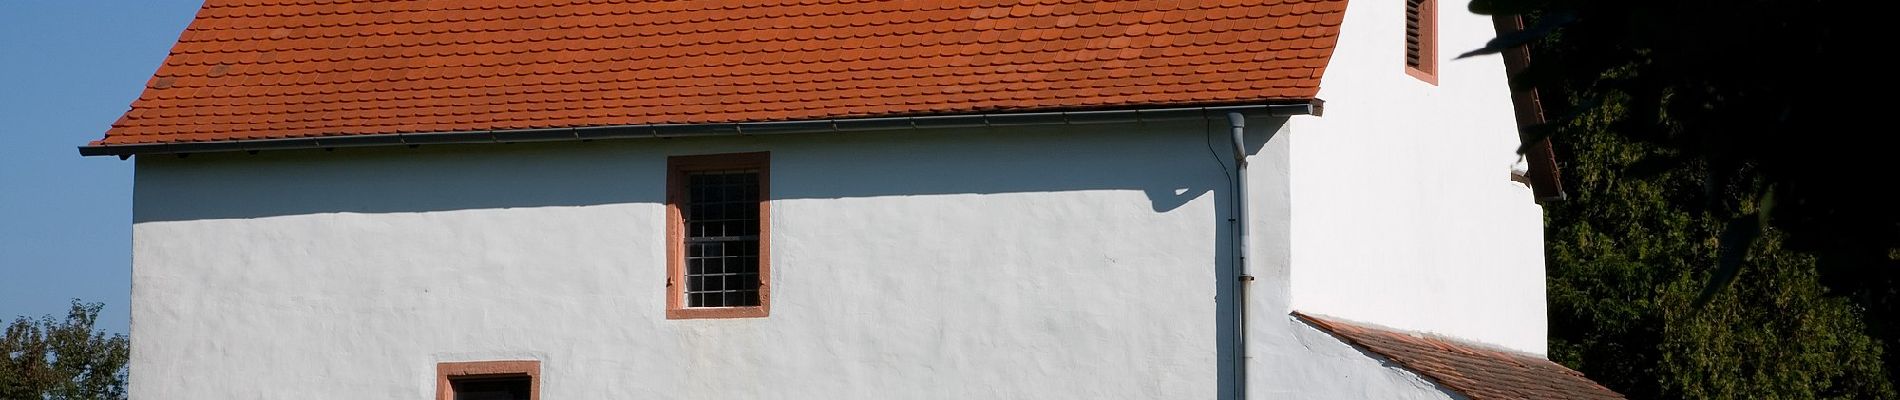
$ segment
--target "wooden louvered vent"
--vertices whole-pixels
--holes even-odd
[[[1429,83],[1436,84],[1436,42],[1435,31],[1436,13],[1435,0],[1405,0],[1405,62],[1407,73]]]
[[[1423,11],[1425,0],[1406,0],[1406,63],[1408,67],[1418,68],[1422,66],[1423,18]]]

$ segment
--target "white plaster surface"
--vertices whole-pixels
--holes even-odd
[[[1230,294],[1217,273],[1229,267],[1227,177],[1210,146],[1226,158],[1223,127],[1191,122],[1168,125],[882,133],[554,144],[279,152],[139,158],[135,193],[132,396],[139,399],[291,399],[319,392],[335,398],[416,399],[432,396],[437,361],[541,359],[545,398],[1229,398],[1233,374],[1219,330],[1232,326],[1215,299]],[[774,305],[767,319],[664,320],[661,199],[666,155],[772,151]],[[1252,325],[1255,398],[1445,398],[1441,390],[1286,317],[1287,282],[1283,278],[1253,293],[1266,317]],[[1256,144],[1254,175],[1284,186],[1285,140]],[[1284,189],[1255,188],[1257,221],[1287,219]],[[1285,270],[1287,228],[1262,229],[1255,236]],[[1266,142],[1281,122],[1255,120],[1255,140]]]
[[[1289,124],[1251,128],[1248,134],[1251,145],[1259,147],[1249,158],[1251,188],[1255,188],[1250,194],[1251,243],[1250,274],[1256,277],[1248,294],[1248,399],[1459,399],[1463,397],[1413,373],[1356,348],[1291,316],[1290,297],[1297,282],[1289,279],[1289,273],[1301,268],[1293,265],[1293,219],[1308,211],[1292,208],[1290,192],[1273,188],[1284,188],[1298,171],[1289,169],[1290,138],[1299,136],[1288,132]]]
[[[1327,100],[1324,117],[1294,117],[1290,123],[1290,203],[1295,212],[1290,218],[1292,309],[1486,343],[1539,355],[1547,352],[1541,211],[1528,188],[1509,179],[1518,143],[1506,75],[1500,57],[1493,55],[1453,61],[1450,57],[1481,45],[1495,35],[1489,18],[1471,14],[1451,2],[1439,5],[1439,85],[1426,84],[1404,73],[1402,1],[1353,1],[1349,6],[1336,52],[1322,82],[1320,97]]]
[[[1232,297],[1229,174],[1224,118],[1213,122],[568,143],[280,152],[139,158],[135,192],[132,395],[137,399],[171,399],[432,398],[437,361],[541,359],[544,398],[795,399],[835,398],[1156,399],[1233,398],[1234,362],[1222,335],[1236,323],[1217,299]],[[1440,87],[1421,84],[1402,73],[1399,2],[1353,2],[1338,53],[1324,83],[1326,116],[1250,121],[1252,220],[1247,367],[1250,399],[1443,399],[1460,397],[1287,316],[1300,310],[1544,353],[1540,211],[1524,188],[1508,180],[1515,144],[1502,68],[1495,56],[1441,64]],[[772,151],[773,315],[757,319],[665,320],[662,185],[667,155]],[[1443,9],[1441,54],[1482,43],[1491,25],[1452,8]]]

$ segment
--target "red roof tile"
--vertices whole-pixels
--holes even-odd
[[[1473,400],[1511,399],[1624,399],[1621,395],[1598,384],[1578,372],[1537,356],[1486,348],[1470,344],[1346,322],[1334,319],[1294,313],[1300,318],[1354,345],[1386,358]]]
[[[965,1],[890,0],[625,1],[621,0],[461,1],[211,0],[203,7],[129,111],[96,144],[170,143],[351,135],[613,125],[734,122],[1026,110],[1236,103],[1313,98],[1337,36],[1346,0],[1083,1],[1079,0]]]

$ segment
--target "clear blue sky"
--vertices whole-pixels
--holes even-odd
[[[133,164],[113,157],[80,157],[74,147],[97,138],[129,106],[198,8],[199,1],[159,0],[96,1],[87,0],[0,0],[0,319],[65,313],[71,298],[106,303],[98,328],[117,333],[127,332],[130,265],[130,204]]]

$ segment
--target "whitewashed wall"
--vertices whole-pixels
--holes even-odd
[[[1327,100],[1324,117],[1295,117],[1290,123],[1291,251],[1291,309],[1466,339],[1543,355],[1546,337],[1541,213],[1528,188],[1508,179],[1518,143],[1503,63],[1496,55],[1453,61],[1449,58],[1480,45],[1495,35],[1489,18],[1464,12],[1462,3],[1440,2],[1439,77],[1436,87],[1404,73],[1403,2],[1397,0],[1353,1],[1347,11],[1340,42],[1323,81],[1320,97]]]
[[[1459,399],[1463,397],[1373,354],[1358,349],[1293,317],[1292,296],[1303,282],[1290,277],[1307,266],[1296,264],[1296,218],[1310,212],[1291,202],[1299,196],[1285,189],[1300,172],[1291,168],[1292,138],[1301,135],[1288,132],[1295,123],[1249,125],[1250,157],[1250,243],[1249,274],[1256,277],[1248,294],[1247,399],[1385,399],[1394,400]],[[1293,117],[1294,122],[1317,117]],[[1376,293],[1362,293],[1366,296],[1383,296]]]
[[[663,140],[591,143],[193,155],[189,158],[139,157],[136,185],[132,395],[148,399],[290,399],[321,392],[337,398],[426,398],[433,393],[435,362],[526,358],[543,360],[545,398],[1209,398],[1219,393],[1224,370],[1217,342],[1216,271],[1226,265],[1217,238],[1225,233],[1225,179],[1197,122],[1167,127],[1109,127]],[[769,319],[667,320],[663,318],[662,185],[666,155],[772,151],[774,303]]]
[[[139,158],[136,184],[132,394],[141,399],[290,399],[321,393],[340,398],[428,398],[437,361],[542,359],[546,398],[1231,398],[1234,369],[1221,336],[1234,323],[1215,298],[1228,295],[1229,239],[1225,132],[1219,120],[1168,125],[953,131],[287,152]],[[1541,216],[1527,189],[1508,180],[1515,144],[1502,68],[1495,56],[1454,62],[1445,56],[1488,38],[1490,23],[1451,7],[1442,11],[1440,86],[1419,83],[1402,71],[1400,2],[1354,2],[1320,97],[1328,100],[1325,116],[1251,122],[1253,213],[1248,369],[1250,398],[1458,398],[1439,387],[1287,317],[1296,310],[1485,342],[1532,353],[1544,353]],[[774,302],[771,318],[733,320],[664,320],[661,198],[666,155],[772,151]]]
[[[335,398],[418,399],[433,395],[435,364],[441,361],[541,359],[545,398],[1229,398],[1234,375],[1219,329],[1232,328],[1215,297],[1229,295],[1218,273],[1229,266],[1227,177],[1210,146],[1226,159],[1225,130],[1192,122],[1172,125],[880,133],[552,144],[216,154],[139,158],[135,193],[132,396],[143,399],[293,399],[320,392]],[[662,185],[666,155],[772,151],[774,296],[770,318],[670,321],[663,318]],[[1447,398],[1437,387],[1298,323],[1286,323],[1287,283],[1283,276],[1253,293],[1258,302],[1278,305],[1277,323],[1254,324],[1254,374],[1255,389],[1276,398]],[[1255,231],[1282,272],[1287,258],[1286,143],[1278,121],[1253,121],[1257,158],[1254,172],[1276,187],[1256,187],[1256,220],[1279,226]]]

